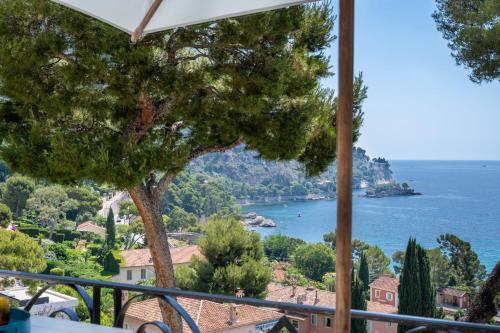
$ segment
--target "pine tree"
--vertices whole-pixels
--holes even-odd
[[[112,209],[110,209],[108,215],[106,222],[106,244],[108,245],[109,249],[113,249],[115,245],[116,232],[115,227],[114,214]]]
[[[370,290],[369,289],[369,269],[368,264],[365,253],[363,251],[360,256],[360,261],[358,273],[359,278],[364,285],[366,291]]]
[[[359,276],[360,272],[358,270],[358,274],[354,274],[354,270],[353,268],[352,279],[351,302],[351,308],[353,309],[366,310],[367,308],[366,294],[365,287],[364,283],[360,280]],[[366,320],[356,319],[351,319],[351,333],[367,333],[367,324]]]
[[[430,267],[430,262],[426,251],[419,244],[417,247],[417,254],[419,266],[419,274],[421,293],[421,309],[419,315],[426,317],[436,317],[435,290],[431,280]]]
[[[405,260],[400,277],[400,283],[398,289],[399,298],[398,311],[399,314],[414,315],[419,315],[422,308],[421,302],[422,298],[421,293],[419,266],[417,252],[416,240],[411,238],[410,237],[405,254]],[[401,333],[405,332],[413,327],[402,325],[398,325],[398,332]]]

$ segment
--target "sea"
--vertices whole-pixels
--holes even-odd
[[[500,161],[390,161],[397,182],[406,182],[417,192],[421,192],[422,196],[414,196],[375,198],[364,198],[362,189],[353,193],[353,238],[381,247],[389,258],[396,250],[405,250],[409,237],[415,237],[420,244],[427,248],[433,248],[438,246],[436,239],[442,234],[452,233],[469,243],[489,272],[500,259]],[[254,212],[267,218],[273,219],[277,224],[277,228],[255,228],[263,237],[273,234],[280,234],[300,238],[308,242],[321,242],[323,234],[334,230],[336,221],[336,200],[316,200],[314,201],[295,201],[248,205],[243,207],[243,212]]]

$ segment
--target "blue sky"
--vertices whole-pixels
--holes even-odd
[[[364,148],[370,156],[382,156],[392,159],[483,159],[500,160],[500,83],[484,83],[480,85],[471,82],[468,77],[468,70],[457,65],[431,16],[435,7],[433,0],[357,0],[356,6],[355,72],[362,71],[368,89],[368,98],[364,106],[365,120],[361,137],[357,145]],[[337,41],[330,50],[332,58],[332,70],[337,73]],[[337,88],[337,76],[325,82],[328,87]]]

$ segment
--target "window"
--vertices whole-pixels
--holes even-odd
[[[392,322],[386,322],[386,327],[392,327]]]
[[[146,269],[141,269],[141,279],[146,279]]]
[[[367,332],[371,332],[372,330],[372,322],[373,321],[369,320],[367,322]]]
[[[292,324],[298,331],[299,325],[299,324],[297,320],[292,320]]]
[[[132,270],[127,270],[127,280],[132,280]]]
[[[386,298],[388,301],[392,301],[393,299],[393,294],[389,292],[386,294]]]
[[[324,327],[332,327],[332,319],[328,317],[324,318],[323,321]]]
[[[314,326],[318,325],[317,324],[317,316],[316,314],[312,314],[311,317],[311,324]]]
[[[380,290],[375,290],[375,297],[379,298],[380,296]]]

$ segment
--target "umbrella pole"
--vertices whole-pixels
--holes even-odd
[[[163,1],[164,0],[155,0],[151,5],[145,16],[142,20],[139,25],[133,33],[131,39],[132,43],[136,43],[141,37],[142,34],[152,18],[153,17]]]
[[[351,325],[350,311],[351,305],[351,260],[352,214],[352,152],[353,140],[352,136],[353,118],[353,95],[354,13],[354,0],[340,0],[339,5],[339,82],[338,86],[339,92],[337,116],[337,218],[336,241],[336,300],[335,333],[350,333]]]

